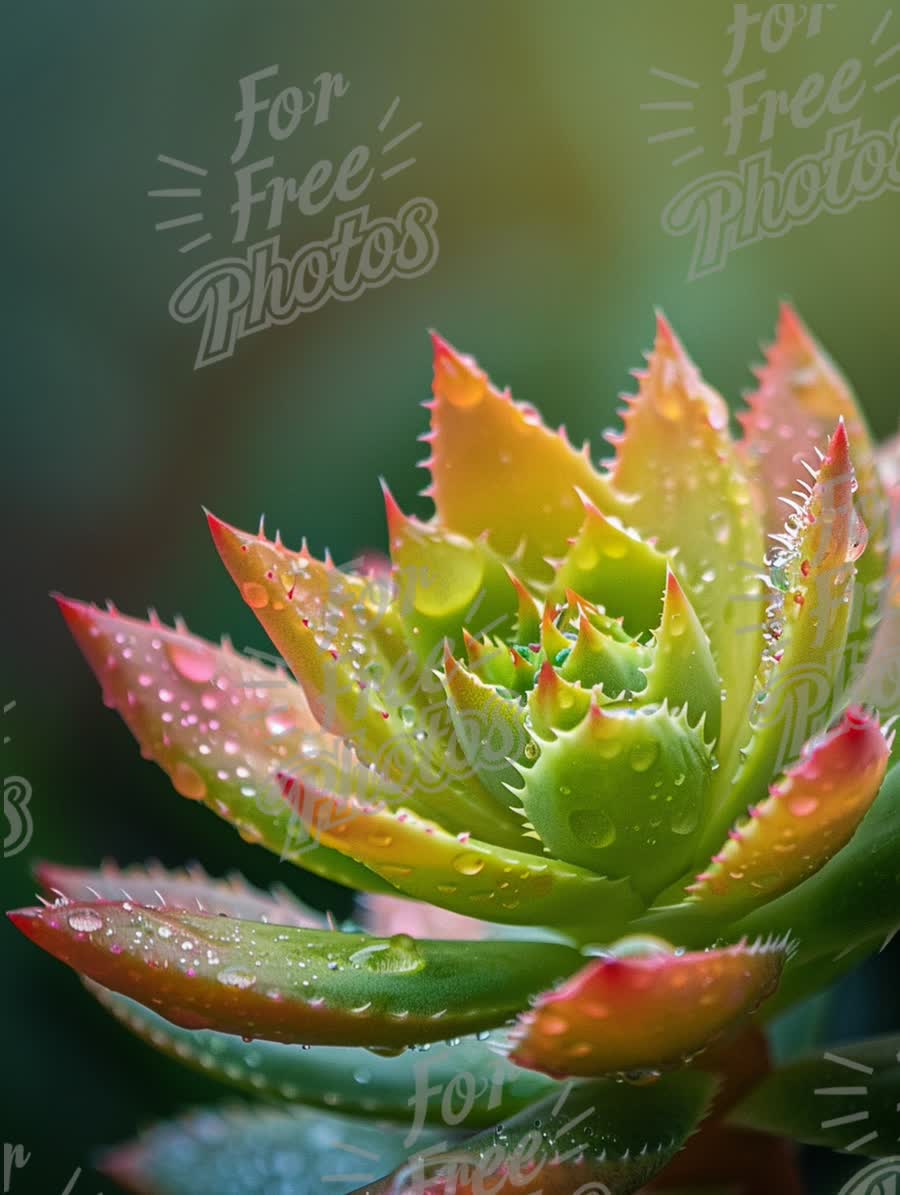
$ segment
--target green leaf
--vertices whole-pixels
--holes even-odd
[[[604,1080],[583,1084],[572,1084],[493,1129],[461,1143],[456,1149],[424,1158],[419,1154],[381,1182],[359,1188],[357,1195],[474,1195],[488,1191],[510,1195],[513,1191],[538,1195],[575,1195],[610,1190],[617,1195],[626,1195],[639,1189],[668,1163],[705,1114],[716,1083],[710,1076],[694,1071],[664,1077],[652,1086],[636,1087]]]
[[[560,563],[547,600],[560,605],[571,590],[604,609],[612,618],[622,618],[624,627],[632,636],[650,631],[659,624],[667,572],[667,558],[655,548],[607,517],[585,494],[579,493],[584,509],[584,522]]]
[[[405,790],[408,807],[427,810],[455,832],[470,832],[491,841],[517,846],[521,837],[521,824],[515,816],[492,800],[470,769],[459,778],[447,763],[453,744],[451,723],[441,683],[432,670],[440,664],[440,650],[431,668],[424,665],[398,609],[379,587],[375,593],[363,577],[314,559],[307,551],[291,552],[278,542],[238,531],[210,515],[209,521],[215,543],[237,586],[303,687],[312,710],[322,726],[351,745],[363,764],[372,766],[387,782]]]
[[[684,708],[675,712],[666,705],[642,708],[593,704],[581,722],[570,730],[558,730],[552,740],[540,743],[540,755],[530,767],[522,770],[521,802],[538,835],[555,856],[613,878],[628,879],[635,890],[650,900],[665,884],[673,882],[688,867],[705,822],[712,769],[712,753],[703,736],[703,726],[691,726]]]
[[[590,928],[597,937],[617,929],[642,906],[627,880],[610,880],[575,865],[490,844],[468,835],[453,835],[438,824],[421,819],[404,809],[387,809],[325,796],[317,800],[308,791],[297,801],[300,814],[314,838],[361,861],[394,884],[400,892],[461,914],[503,924]]]
[[[616,514],[645,539],[652,537],[658,551],[673,555],[678,574],[708,636],[725,693],[719,758],[725,767],[743,727],[761,645],[760,630],[764,605],[756,578],[765,551],[751,490],[729,431],[728,410],[720,396],[705,383],[665,319],[659,315],[654,348],[645,370],[638,372],[639,393],[627,401],[623,434],[610,437],[616,448],[606,501],[597,502],[608,515]]]
[[[587,447],[579,453],[562,432],[546,428],[534,407],[514,402],[509,392],[498,392],[472,358],[459,353],[438,336],[434,336],[434,375],[431,430],[426,437],[433,451],[428,463],[433,480],[428,492],[434,499],[441,525],[474,538],[487,529],[492,550],[508,560],[525,581],[547,586],[554,572],[546,557],[561,557],[580,524],[582,512],[576,486],[597,501],[606,489],[592,465]]]
[[[394,1057],[380,1057],[363,1048],[344,1046],[301,1046],[260,1040],[248,1043],[236,1036],[209,1030],[189,1030],[178,1027],[136,1001],[86,980],[86,987],[112,1015],[136,1035],[170,1057],[230,1086],[266,1099],[311,1105],[403,1122],[408,1128],[420,1122],[477,1129],[511,1116],[558,1086],[551,1078],[516,1066],[500,1052],[506,1036],[495,1033],[482,1039],[466,1038],[456,1044],[435,1043],[426,1050],[407,1051]]]
[[[857,500],[870,537],[857,567],[858,577],[848,639],[848,664],[854,668],[864,657],[877,617],[881,581],[884,573],[887,531],[887,502],[877,466],[873,442],[862,411],[846,379],[808,331],[790,304],[781,304],[776,340],[767,351],[765,365],[758,371],[759,387],[748,398],[749,409],[738,417],[746,430],[741,453],[764,506],[765,529],[777,533],[784,518],[783,503],[806,479],[802,461],[814,466],[817,451],[841,419],[845,423],[852,447],[859,489]]]
[[[801,1142],[870,1157],[896,1157],[898,1150],[897,1106],[900,1101],[900,1034],[831,1047],[817,1054],[798,1059],[772,1073],[728,1115],[730,1124],[792,1138]]]
[[[846,429],[841,422],[830,440],[826,454],[805,501],[788,520],[784,534],[767,558],[770,573],[767,642],[758,671],[748,726],[742,726],[741,763],[733,776],[728,768],[721,769],[714,789],[714,810],[704,842],[705,853],[715,850],[738,817],[766,794],[771,778],[799,756],[805,743],[828,722],[844,683],[843,661],[850,618],[856,560],[865,544],[865,531],[854,508],[854,478]]]
[[[579,953],[559,944],[518,941],[417,941],[402,934],[385,939],[361,934],[299,928],[135,906],[132,902],[80,904],[71,902],[9,913],[17,928],[51,954],[102,985],[151,1006],[174,1023],[189,1029],[211,1029],[274,1041],[395,1048],[481,1031],[502,1024],[527,1005],[529,998],[578,967]]]
[[[401,1129],[304,1108],[252,1109],[239,1106],[197,1111],[145,1131],[136,1141],[107,1152],[99,1161],[99,1168],[124,1187],[144,1195],[257,1195],[263,1192],[288,1192],[292,1195],[346,1195],[370,1174],[373,1178],[409,1155]]]
[[[396,603],[420,653],[425,656],[447,638],[458,651],[462,646],[462,628],[476,634],[489,630],[506,636],[511,630],[519,605],[519,597],[507,569],[483,538],[469,538],[405,515],[382,482],[385,495],[391,557],[396,569]]]

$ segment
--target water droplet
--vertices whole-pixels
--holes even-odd
[[[814,813],[818,808],[819,802],[817,798],[810,796],[802,797],[798,796],[788,801],[788,807],[792,815],[799,817],[805,817]]]
[[[226,986],[236,988],[241,990],[245,990],[253,986],[256,982],[256,976],[240,967],[234,966],[226,969],[219,973],[217,977],[219,982]]]
[[[77,932],[84,933],[93,933],[100,929],[103,925],[103,919],[95,912],[89,909],[76,911],[70,914],[67,919],[68,925]]]
[[[215,655],[206,648],[175,641],[166,641],[166,653],[174,669],[185,679],[198,684],[206,684],[212,677],[215,670]]]
[[[578,568],[585,572],[591,572],[597,567],[599,560],[599,555],[593,545],[589,544],[585,544],[579,548],[575,558],[575,562]]]
[[[632,769],[637,772],[645,772],[652,766],[658,757],[659,753],[658,745],[652,741],[635,744],[631,750],[629,760]]]
[[[532,761],[537,758],[539,751],[537,745],[531,739],[525,744],[524,751],[525,758]]]
[[[245,601],[252,608],[257,609],[261,609],[268,605],[269,598],[268,593],[265,587],[257,582],[247,581],[242,584],[241,591]]]
[[[387,941],[373,944],[354,952],[350,957],[350,963],[356,966],[362,965],[372,971],[380,973],[403,974],[413,973],[422,970],[426,965],[414,939],[406,935],[400,934],[394,936]]]
[[[575,837],[590,847],[600,849],[612,845],[616,838],[616,827],[607,814],[601,810],[577,810],[570,815],[569,822],[570,828]]]
[[[173,784],[179,794],[189,799],[196,800],[201,800],[206,796],[207,790],[205,781],[195,769],[183,761],[179,761],[175,766],[171,776]]]
[[[265,720],[265,724],[268,731],[273,737],[278,737],[288,733],[295,729],[296,724],[295,719],[291,711],[285,710],[277,710],[266,715]]]
[[[476,876],[484,869],[484,858],[473,852],[465,852],[454,858],[452,865],[456,871],[463,875],[470,876]]]
[[[672,811],[670,826],[673,833],[677,835],[685,835],[693,833],[696,829],[699,821],[700,809],[700,803],[696,793],[686,789],[680,796],[680,802],[677,808]]]

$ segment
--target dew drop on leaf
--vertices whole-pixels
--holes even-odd
[[[612,845],[616,838],[616,827],[607,814],[600,810],[577,810],[570,815],[569,822],[572,834],[591,848],[603,848]]]
[[[77,932],[84,933],[93,933],[100,929],[103,925],[103,920],[97,913],[92,910],[82,910],[71,913],[67,919],[69,927]]]
[[[201,800],[206,796],[207,790],[205,781],[195,769],[183,761],[179,761],[175,766],[172,773],[172,779],[174,786],[180,795],[193,800]]]
[[[232,987],[241,990],[245,990],[253,986],[256,982],[256,976],[240,967],[229,967],[219,973],[217,977],[219,982],[228,987]]]

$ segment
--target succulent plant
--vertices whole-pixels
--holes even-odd
[[[850,1115],[824,1128],[796,1098],[797,1068],[768,1073],[760,1027],[876,950],[899,922],[900,772],[888,773],[898,701],[899,596],[889,577],[891,496],[898,498],[896,445],[878,455],[848,385],[787,306],[734,439],[725,402],[704,382],[663,318],[605,468],[491,383],[475,363],[435,336],[429,457],[431,520],[405,515],[385,486],[390,561],[372,556],[347,569],[208,516],[220,557],[292,673],[163,625],[60,598],[63,614],[113,706],[183,797],[204,803],[249,841],[361,894],[354,922],[337,926],[284,889],[270,893],[191,869],[38,867],[51,903],[9,914],[25,935],[80,973],[91,992],[125,1025],[170,1055],[283,1107],[205,1113],[152,1131],[108,1161],[121,1180],[142,1191],[634,1191],[648,1183],[748,1182],[749,1153],[766,1162],[768,1189],[793,1190],[789,1157],[771,1135],[746,1148],[745,1127],[876,1155],[893,1148],[876,1123],[897,1103],[893,1066],[863,1135]],[[895,1062],[896,1041],[844,1048],[859,1066]],[[822,1084],[814,1059],[801,1081]]]

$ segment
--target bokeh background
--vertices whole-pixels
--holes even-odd
[[[602,453],[601,430],[616,423],[617,398],[652,337],[654,304],[664,308],[712,383],[737,405],[783,297],[790,297],[854,382],[879,436],[897,429],[899,202],[895,191],[734,252],[721,270],[689,282],[692,238],[667,235],[660,222],[667,200],[694,179],[735,165],[724,153],[730,4],[705,0],[456,0],[305,3],[298,0],[82,1],[10,0],[2,9],[4,279],[3,650],[3,767],[31,783],[34,836],[27,850],[0,862],[3,906],[31,903],[33,859],[203,861],[213,874],[239,867],[255,882],[290,881],[313,902],[346,911],[346,898],[243,843],[205,810],[178,798],[161,772],[141,760],[124,726],[108,710],[47,595],[52,588],[142,614],[148,604],[211,637],[229,629],[239,647],[266,645],[208,541],[201,503],[242,526],[264,512],[292,545],[304,534],[341,561],[385,542],[377,475],[385,474],[403,505],[427,516],[418,461],[430,378],[429,325],[477,356],[495,378]],[[422,123],[389,161],[415,156],[415,165],[368,188],[372,215],[390,215],[414,195],[437,204],[439,256],[434,268],[239,341],[233,357],[195,371],[198,325],[178,325],[167,312],[170,294],[191,270],[231,252],[235,120],[241,77],[277,63],[279,85],[309,87],[322,71],[340,72],[351,86],[318,128],[306,116],[291,139],[275,144],[260,130],[250,156],[275,154],[277,172],[301,177],[317,159],[339,160],[357,143],[379,149],[394,132]],[[114,1188],[90,1169],[90,1149],[220,1091],[142,1048],[102,1014],[72,975],[2,924],[0,928],[0,1141],[25,1144],[33,1159],[10,1189],[58,1192],[81,1165],[78,1195]],[[864,91],[853,113],[865,128],[887,129],[900,109],[899,57],[876,61],[900,36],[900,12],[885,24],[886,0],[825,5],[817,37],[801,28],[780,53],[766,54],[753,33],[738,74],[766,69],[768,85],[793,91],[815,70],[830,80],[845,58],[859,57]],[[831,1038],[897,1027],[891,949],[837,991],[814,1023]],[[827,113],[803,131],[780,117],[768,144],[778,167],[819,148],[843,118]],[[283,250],[327,236],[344,206],[336,201],[314,218],[290,212],[281,229]],[[206,167],[202,200],[154,200],[147,191],[196,182],[157,161],[159,153]],[[837,1188],[841,1166],[812,1157],[823,1190]],[[200,209],[203,223],[156,232],[154,224]],[[177,247],[207,230],[213,240],[188,254]],[[388,134],[376,126],[396,96],[400,100]],[[738,156],[760,149],[758,119]],[[659,101],[692,101],[693,109],[642,109]],[[696,131],[681,138],[650,140],[684,126]],[[258,214],[249,241],[267,235]]]

